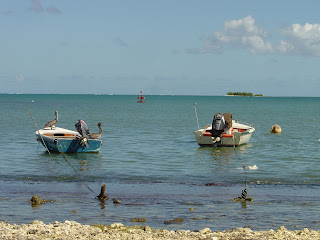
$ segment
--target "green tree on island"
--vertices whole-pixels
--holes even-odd
[[[228,92],[227,95],[238,96],[253,96],[253,94],[252,93],[242,92]]]
[[[228,92],[227,95],[232,96],[246,96],[250,97],[255,96],[264,96],[261,94],[257,94],[253,95],[252,93],[248,92]]]

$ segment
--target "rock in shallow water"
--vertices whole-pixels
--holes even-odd
[[[178,223],[182,223],[184,221],[183,218],[176,218],[176,219],[168,221],[164,221],[165,224]]]
[[[145,218],[133,218],[129,220],[132,222],[145,222],[148,220]]]
[[[33,195],[30,201],[32,204],[33,205],[40,205],[44,203],[47,203],[47,200],[43,199],[42,199],[39,197],[35,195]]]

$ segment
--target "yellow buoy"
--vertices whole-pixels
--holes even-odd
[[[282,131],[280,126],[276,124],[275,124],[273,125],[272,126],[270,132],[273,133],[281,133],[281,131]]]

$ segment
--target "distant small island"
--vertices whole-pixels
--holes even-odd
[[[245,96],[249,97],[256,96],[264,96],[261,94],[257,94],[253,95],[252,93],[248,92],[228,92],[227,95],[230,96]]]

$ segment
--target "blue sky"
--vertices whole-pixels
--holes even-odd
[[[59,93],[102,94],[139,94],[141,90],[146,94],[205,95],[224,95],[229,91],[260,93],[266,96],[313,96],[320,97],[320,72],[319,68],[320,46],[320,1],[316,0],[305,1],[289,0],[276,1],[218,0],[113,0],[0,0],[0,93]]]

